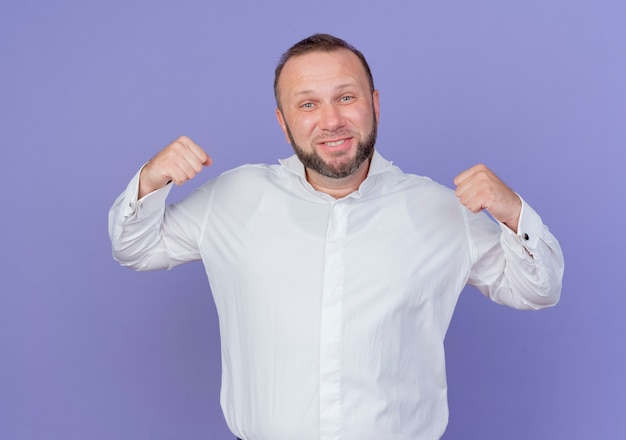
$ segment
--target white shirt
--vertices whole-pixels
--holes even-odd
[[[462,206],[452,191],[424,177],[405,174],[375,152],[368,176],[357,191],[339,200],[313,189],[306,180],[303,166],[294,155],[277,165],[248,165],[229,171],[203,185],[183,201],[165,208],[165,200],[171,185],[137,201],[138,173],[110,210],[109,228],[115,257],[120,263],[141,270],[167,268],[202,258],[217,308],[222,342],[222,380],[221,403],[228,426],[240,438],[254,440],[288,440],[439,439],[446,427],[448,417],[443,340],[459,295],[468,282],[496,302],[522,309],[537,309],[555,304],[559,299],[563,264],[560,247],[536,213],[524,201],[518,234],[490,220],[485,214],[472,214]]]

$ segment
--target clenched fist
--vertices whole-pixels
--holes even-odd
[[[212,161],[205,151],[186,136],[182,136],[170,144],[162,150],[147,163],[142,170],[139,182],[139,198],[165,186],[171,181],[177,185],[181,185],[192,178],[201,171],[204,166],[210,166]]]
[[[485,209],[497,220],[503,223],[516,233],[521,212],[522,204],[518,195],[514,192],[488,168],[485,165],[479,164],[461,173],[454,179],[454,183],[457,187],[455,192],[461,203],[471,211],[475,213]]]

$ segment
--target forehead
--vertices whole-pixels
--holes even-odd
[[[365,69],[357,55],[346,49],[339,49],[329,52],[317,51],[295,56],[289,59],[284,66],[279,78],[278,87],[281,94],[297,93],[304,89],[313,88],[318,90],[335,86],[339,83],[348,84],[353,84],[357,86],[369,87]]]

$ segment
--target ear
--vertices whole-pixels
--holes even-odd
[[[282,129],[286,139],[287,143],[291,144],[290,139],[288,135],[287,126],[283,115],[281,110],[277,107],[275,111],[278,122]]]
[[[377,123],[379,122],[380,109],[379,96],[379,91],[375,89],[372,95],[373,102],[373,106]]]

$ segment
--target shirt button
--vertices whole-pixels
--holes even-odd
[[[526,233],[524,233],[523,236],[522,236],[525,241],[528,241],[529,239],[529,235]]]

